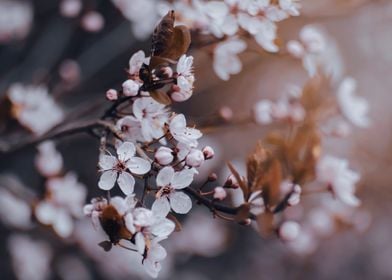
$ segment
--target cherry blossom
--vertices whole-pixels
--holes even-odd
[[[48,93],[47,87],[39,86],[24,86],[20,84],[14,84],[9,89],[9,97],[13,106],[13,113],[16,119],[24,126],[31,130],[36,134],[40,135],[46,132],[53,127],[63,121],[64,115],[62,111]]]
[[[18,279],[23,280],[37,280],[48,279],[50,275],[50,266],[53,253],[48,243],[38,240],[32,240],[29,236],[22,234],[14,234],[8,239],[7,243],[15,273]]]
[[[133,143],[129,142],[123,142],[117,149],[117,157],[110,155],[100,154],[99,165],[102,172],[103,172],[98,183],[99,188],[103,190],[109,190],[113,188],[116,181],[124,194],[128,195],[133,193],[135,182],[135,180],[131,173],[139,175],[143,175],[150,171],[151,165],[147,160],[135,156],[136,149]],[[128,170],[132,173],[127,172]]]
[[[188,166],[195,167],[199,167],[201,166],[205,159],[203,152],[197,149],[191,149],[191,150],[187,156],[186,157],[186,161],[185,161]]]
[[[197,139],[199,139],[202,135],[202,133],[198,130],[194,128],[190,128],[186,126],[186,120],[184,115],[182,114],[178,114],[170,121],[169,128],[170,132],[174,138],[175,140],[188,146],[195,147],[196,147],[198,143]]]
[[[116,126],[116,128],[122,132],[123,139],[127,141],[135,142],[138,141],[142,142],[145,141],[143,136],[142,133],[142,129],[141,122],[133,116],[125,116],[117,121]]]
[[[123,94],[126,96],[135,96],[137,95],[139,91],[140,85],[139,83],[131,79],[130,79],[126,81],[122,84],[123,90]]]
[[[337,97],[342,112],[347,119],[355,125],[359,127],[365,127],[369,126],[370,122],[368,115],[369,108],[368,103],[365,99],[361,97],[355,96],[356,86],[356,81],[352,78],[348,77],[343,80],[338,88]]]
[[[360,177],[359,174],[349,169],[347,160],[327,155],[321,158],[318,163],[317,168],[317,179],[322,183],[328,184],[328,185],[332,190],[333,194],[340,200],[346,204],[350,206],[358,206],[360,203],[359,199],[354,195],[355,189],[355,184],[359,181]]]
[[[191,169],[184,169],[181,171],[177,172],[171,167],[163,167],[158,174],[156,180],[157,186],[160,188],[156,195],[156,199],[152,206],[152,211],[158,215],[165,216],[169,213],[171,208],[175,212],[181,214],[185,214],[189,212],[192,206],[192,202],[188,195],[178,190],[181,190],[187,187],[192,183],[195,171]]]
[[[37,147],[39,151],[38,155],[37,155],[35,160],[35,164],[39,172],[44,176],[49,177],[57,175],[60,173],[63,167],[63,159],[60,153],[55,148],[54,142],[50,141],[47,141],[42,143]]]
[[[280,226],[279,231],[279,235],[283,241],[293,241],[298,238],[298,237],[300,233],[300,226],[297,222],[291,221],[286,221]]]
[[[214,56],[213,67],[216,74],[223,80],[229,81],[230,75],[238,74],[242,69],[242,64],[239,58],[238,59],[238,54],[242,52],[246,49],[246,44],[243,40],[239,39],[235,39],[233,38],[218,44],[214,50]]]
[[[23,229],[27,229],[32,226],[31,217],[32,212],[31,207],[26,201],[17,197],[10,192],[4,188],[0,188],[0,218],[2,222],[6,225],[17,228]],[[9,214],[12,213],[12,215]]]
[[[24,2],[14,1],[4,0],[6,1],[0,1],[0,42],[6,42],[15,39],[23,39],[27,35],[30,30],[32,24],[33,16],[33,10],[32,6],[28,2]]]
[[[151,58],[146,57],[144,52],[141,50],[137,51],[139,52],[134,53],[131,57],[129,61],[129,74],[138,76],[139,75],[139,71],[143,63],[148,64],[150,59]]]
[[[155,159],[158,163],[162,165],[166,165],[170,164],[173,160],[174,159],[173,152],[174,154],[173,150],[167,147],[162,146],[158,148],[158,149],[155,153]]]
[[[179,60],[177,66],[177,85],[179,90],[172,93],[171,97],[174,101],[179,102],[185,101],[185,100],[189,99],[192,95],[193,88],[193,84],[195,79],[193,73],[193,57],[191,56],[182,55]]]
[[[133,112],[135,119],[139,121],[141,126],[141,133],[145,141],[151,141],[155,139],[161,138],[164,134],[164,124],[168,122],[168,115],[167,110],[164,105],[157,102],[151,97],[141,97],[134,101],[133,108]]]

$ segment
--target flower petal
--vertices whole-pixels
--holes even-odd
[[[43,224],[48,225],[52,223],[56,216],[56,210],[54,206],[50,203],[44,201],[44,202],[39,203],[36,208],[35,211],[36,218]]]
[[[117,180],[117,182],[120,188],[125,195],[129,195],[133,193],[134,190],[135,180],[132,175],[126,172],[122,172],[119,176]]]
[[[174,192],[169,195],[170,205],[173,211],[179,214],[185,214],[189,212],[191,210],[192,206],[192,202],[188,195],[187,195],[182,192]]]
[[[154,215],[162,217],[166,217],[167,215],[170,211],[170,205],[168,200],[166,197],[162,197],[157,199],[156,199],[153,204],[151,210],[153,211]]]
[[[113,156],[102,154],[101,154],[99,158],[99,167],[103,170],[109,170],[113,168],[117,163],[117,158]]]
[[[138,232],[135,237],[135,243],[137,247],[139,253],[143,255],[145,250],[145,241],[144,237],[142,233]]]
[[[170,184],[175,173],[174,169],[170,166],[169,166],[161,169],[158,174],[156,180],[157,185],[161,187],[167,186]]]
[[[194,170],[190,169],[185,169],[183,170],[175,173],[171,182],[172,187],[176,189],[182,189],[189,186],[192,183],[194,175]]]
[[[142,175],[147,173],[149,172],[151,168],[151,164],[146,160],[142,158],[136,157],[132,157],[131,159],[127,161],[127,168],[133,173],[138,175]]]
[[[133,222],[134,222],[132,213],[129,213],[125,215],[124,219],[126,228],[133,234],[134,234],[136,230]]]
[[[152,234],[156,235],[155,236],[162,237],[170,235],[174,230],[175,228],[175,224],[171,220],[164,218],[163,219],[159,219],[152,225],[151,230]]]
[[[65,238],[69,237],[70,236],[72,232],[74,227],[72,217],[71,219],[70,215],[64,210],[57,212],[57,216],[54,225],[53,223],[53,227],[56,232],[60,237]]]
[[[115,171],[109,170],[104,172],[103,172],[98,183],[99,188],[103,190],[108,190],[112,189],[115,183],[117,176],[117,172]]]
[[[126,161],[128,160],[135,155],[136,149],[133,143],[129,142],[125,142],[121,144],[117,149],[118,158],[122,161]]]

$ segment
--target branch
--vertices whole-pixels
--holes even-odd
[[[3,155],[10,154],[32,147],[37,145],[47,140],[52,140],[65,137],[70,136],[81,133],[88,133],[97,128],[104,128],[110,130],[116,137],[120,137],[114,126],[110,123],[102,120],[96,120],[94,121],[86,122],[82,122],[78,121],[70,124],[61,129],[51,132],[37,138],[22,142],[15,145],[11,145],[7,146],[6,145],[0,146],[0,156]]]
[[[201,195],[195,190],[189,187],[184,189],[185,193],[192,196],[193,197],[200,203],[208,207],[209,209],[213,210],[217,210],[223,213],[233,215],[237,215],[239,212],[241,208],[239,207],[232,207],[224,205],[220,203],[217,203],[213,200],[207,198]],[[250,212],[249,217],[250,219],[254,220],[257,218],[252,214]]]

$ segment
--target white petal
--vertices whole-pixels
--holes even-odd
[[[50,203],[46,202],[42,202],[38,204],[35,210],[35,214],[37,219],[43,224],[47,225],[51,224],[56,216],[56,210],[54,206]]]
[[[126,161],[128,160],[135,155],[136,149],[133,143],[129,142],[125,142],[121,144],[117,149],[118,158],[122,161]]]
[[[151,164],[146,160],[142,158],[136,157],[134,157],[127,161],[127,168],[133,173],[138,175],[142,175],[147,173],[149,172],[151,168]]]
[[[166,217],[167,215],[170,211],[170,205],[168,200],[166,197],[162,197],[157,199],[156,199],[153,204],[151,210],[153,211],[154,215],[162,217]]]
[[[117,180],[117,182],[120,188],[125,195],[129,195],[133,193],[134,190],[135,180],[132,175],[126,172],[122,172],[119,176]]]
[[[115,171],[109,170],[104,172],[103,172],[98,183],[99,188],[103,190],[108,190],[112,189],[115,183],[117,176],[117,172]]]
[[[153,278],[157,278],[158,276],[158,274],[161,269],[161,264],[158,262],[153,261],[148,259],[147,259],[143,261],[143,266],[148,275],[152,277]]]
[[[128,209],[127,201],[123,197],[117,196],[110,198],[110,205],[112,205],[117,211],[120,215],[124,215],[125,213]]]
[[[124,219],[126,228],[132,233],[135,233],[136,230],[133,222],[134,222],[132,213],[129,213],[125,215]]]
[[[194,171],[191,169],[185,169],[183,170],[175,173],[171,182],[172,187],[176,189],[182,189],[189,186],[192,183],[194,175]]]
[[[171,120],[170,125],[170,131],[174,131],[180,129],[182,129],[186,127],[186,120],[184,115],[182,114],[178,114]]]
[[[152,234],[153,234],[160,237],[162,236],[164,237],[169,235],[173,232],[175,228],[175,224],[171,220],[164,218],[162,219],[158,219],[158,221],[152,225],[151,230]]]
[[[53,227],[56,232],[60,237],[65,238],[69,237],[73,230],[73,221],[69,214],[65,211],[59,211],[57,214],[56,220],[54,224],[53,223]]]
[[[144,237],[142,233],[138,232],[135,237],[135,243],[137,247],[138,251],[140,254],[144,254],[145,248],[145,241]]]
[[[178,213],[179,214],[185,214],[189,212],[191,210],[192,206],[192,202],[188,195],[187,195],[182,192],[173,192],[175,193],[171,193],[169,197],[170,201],[170,205],[174,212]]]
[[[158,262],[161,261],[166,258],[167,254],[165,249],[159,244],[158,243],[151,247],[148,253],[148,259],[150,259]]]
[[[99,158],[99,167],[103,170],[109,170],[113,168],[117,163],[117,158],[113,156],[101,154]]]
[[[164,167],[164,168],[160,170],[157,176],[156,181],[157,185],[161,187],[167,186],[170,184],[175,173],[174,169],[170,166],[166,167]]]

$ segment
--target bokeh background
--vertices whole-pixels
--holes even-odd
[[[360,233],[349,230],[340,231],[330,238],[323,240],[315,253],[307,256],[299,256],[292,253],[276,238],[263,239],[253,228],[213,221],[207,209],[200,207],[189,219],[202,226],[192,228],[192,221],[183,233],[174,233],[166,246],[176,252],[164,264],[166,271],[161,275],[162,279],[368,279],[392,279],[392,206],[391,202],[392,158],[392,100],[390,96],[392,88],[392,2],[387,0],[372,1],[326,0],[303,0],[302,16],[288,20],[279,25],[279,34],[284,40],[295,39],[301,27],[307,24],[316,24],[324,28],[335,41],[342,60],[343,72],[357,79],[359,94],[367,98],[370,104],[371,128],[355,131],[348,139],[328,143],[329,148],[351,159],[354,168],[361,171],[362,177],[359,193],[363,208],[371,214],[372,222],[367,231]],[[84,10],[97,9],[106,20],[102,31],[91,33],[82,28],[80,18],[65,18],[59,14],[59,1],[39,0],[28,2],[33,6],[34,16],[29,34],[23,39],[0,44],[0,93],[5,94],[9,85],[15,82],[47,84],[67,113],[68,122],[77,117],[87,119],[96,117],[104,108],[104,94],[108,88],[119,88],[125,76],[126,69],[130,55],[141,48],[148,52],[150,40],[136,40],[128,22],[110,1],[84,1]],[[196,65],[196,84],[194,97],[174,110],[184,112],[196,122],[206,120],[224,105],[231,107],[236,115],[246,114],[258,99],[273,98],[289,83],[302,84],[307,80],[299,62],[293,59],[269,55],[246,54],[242,56],[245,69],[225,83],[214,75],[208,54],[192,50]],[[132,274],[132,263],[115,266],[102,267],[88,257],[80,246],[67,246],[56,243],[55,237],[42,231],[37,237],[49,240],[55,245],[56,257],[69,266],[53,265],[53,278],[74,279],[140,279],[140,273]],[[254,125],[239,125],[219,129],[205,137],[204,142],[216,147],[217,156],[207,168],[220,173],[226,160],[242,160],[266,131]],[[98,143],[87,136],[77,136],[60,141],[58,147],[63,154],[66,167],[77,172],[80,180],[89,188],[89,196],[93,196],[97,181],[96,170]],[[28,149],[0,159],[0,173],[16,173],[26,186],[40,192],[44,190],[42,180],[33,169],[34,150]],[[8,228],[0,226],[0,270],[3,279],[14,279],[7,244]],[[77,62],[80,80],[72,86],[64,85],[60,70],[69,59]],[[3,134],[2,139],[19,141],[23,135],[15,139]],[[89,231],[82,228],[88,226],[85,220],[80,230],[82,235]],[[88,112],[83,111],[92,104],[97,104]],[[95,239],[92,235],[83,238]]]

